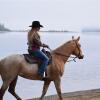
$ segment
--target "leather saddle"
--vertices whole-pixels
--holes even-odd
[[[37,58],[33,56],[32,57],[31,51],[27,51],[30,53],[28,54],[23,54],[26,61],[31,64],[39,64],[39,66],[42,62],[41,59]],[[40,50],[46,55],[48,56],[49,60],[48,66],[51,62],[52,60],[51,52],[50,54],[50,52],[45,50],[45,49]]]
[[[40,64],[41,62],[41,60],[37,58],[36,58],[33,56],[29,54],[23,54],[26,61],[31,64]]]

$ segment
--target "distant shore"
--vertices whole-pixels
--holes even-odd
[[[73,31],[62,31],[58,30],[52,31],[48,30],[44,31],[46,30],[42,31],[39,32],[43,32],[54,33],[62,33],[60,32],[65,33],[77,33],[79,32]],[[4,31],[0,31],[0,33],[13,32],[28,32],[30,30],[7,30],[9,31],[5,30]]]
[[[63,93],[63,100],[100,100],[100,89],[91,89],[93,90],[88,90],[73,92],[67,93]],[[49,96],[46,96],[44,100],[58,100],[58,99],[57,95],[53,95]],[[39,100],[39,98],[35,98],[33,99],[27,99],[30,100]]]
[[[12,28],[12,30],[5,27],[5,25],[0,23],[0,33],[13,32],[28,32],[29,30],[30,29],[24,30],[25,29],[19,30],[15,30],[17,29],[13,30]],[[51,29],[49,30],[40,30],[40,32],[47,32],[54,33],[58,32],[59,33],[61,32],[66,33],[70,33],[68,32],[73,33],[75,32],[76,33],[75,31],[69,31],[65,29]]]

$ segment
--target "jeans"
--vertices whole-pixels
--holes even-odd
[[[45,69],[46,70],[49,60],[49,59],[43,52],[39,50],[36,50],[32,52],[32,55],[38,58],[42,61],[42,64],[39,66],[38,73],[42,78],[44,74]]]

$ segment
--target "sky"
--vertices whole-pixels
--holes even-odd
[[[7,27],[11,29],[28,29],[28,26],[31,25],[32,21],[39,20],[42,25],[44,26],[44,30],[52,29],[56,29],[61,30],[59,29],[74,30],[80,30],[85,27],[96,27],[100,28],[100,0],[0,0],[0,23],[2,23]]]

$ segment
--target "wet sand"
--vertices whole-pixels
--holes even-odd
[[[79,91],[75,92],[65,93],[63,95],[63,100],[100,100],[100,89],[95,89],[91,90]],[[58,95],[53,95],[49,96],[46,96],[44,100],[59,100],[57,96]],[[33,98],[35,99],[27,99],[30,100],[40,100],[37,98]]]

